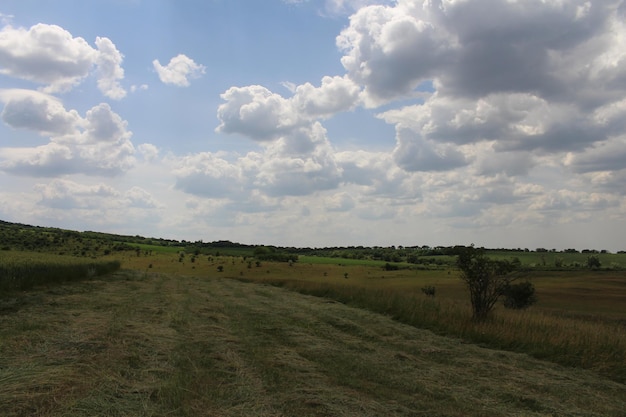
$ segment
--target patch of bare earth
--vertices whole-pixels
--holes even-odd
[[[0,416],[10,416],[397,416],[623,416],[626,409],[626,386],[600,378],[591,372],[562,367],[517,354],[485,349],[394,322],[389,318],[319,298],[305,296],[277,288],[233,281],[122,272],[107,279],[41,289],[3,301],[0,305]]]

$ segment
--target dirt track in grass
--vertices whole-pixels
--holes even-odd
[[[208,279],[123,271],[106,279],[39,289],[0,300],[0,416],[440,416],[623,416],[626,409],[626,386],[600,378],[591,372],[562,367],[518,354],[486,349],[394,322],[386,317],[326,300],[293,293],[283,289],[223,279]]]

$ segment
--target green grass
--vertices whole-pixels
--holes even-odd
[[[388,263],[399,266],[408,267],[410,264],[402,262],[400,263],[388,262],[380,260],[362,259],[352,259],[328,257],[312,256],[300,255],[298,261],[302,264],[329,265],[363,266],[382,267]]]
[[[604,254],[600,253],[595,254],[589,253],[542,252],[498,251],[488,251],[487,256],[497,259],[507,259],[518,258],[523,266],[531,266],[539,268],[546,267],[551,269],[555,268],[555,262],[560,259],[563,263],[563,268],[571,268],[575,265],[582,267],[587,266],[587,260],[589,256],[597,256],[602,264],[602,268],[610,268],[615,269],[626,268],[626,253],[615,254],[609,253]]]

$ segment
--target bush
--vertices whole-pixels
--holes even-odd
[[[433,286],[426,286],[420,289],[426,295],[432,297],[434,297],[436,292],[436,288]]]
[[[587,265],[589,269],[596,269],[601,267],[601,263],[599,257],[595,255],[592,255],[588,257],[587,261]]]
[[[394,265],[387,262],[383,267],[383,270],[388,271],[400,270],[398,265]]]
[[[509,284],[505,289],[503,293],[504,297],[504,307],[512,309],[523,309],[528,307],[537,302],[534,285],[530,282],[527,281],[515,284]]]

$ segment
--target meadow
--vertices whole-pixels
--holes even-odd
[[[454,256],[426,254],[417,262],[351,257],[300,255],[297,262],[271,262],[254,258],[254,248],[227,244],[192,246],[164,240],[156,245],[139,236],[120,241],[108,235],[105,242],[91,231],[89,237],[48,230],[45,238],[29,237],[41,251],[0,250],[0,375],[2,415],[192,416],[204,411],[226,416],[312,415],[474,416],[537,415],[621,416],[626,402],[626,254],[489,251],[489,256],[499,259],[519,258],[523,279],[534,283],[539,302],[526,310],[510,310],[498,305],[488,321],[472,322],[468,296],[454,264]],[[603,267],[591,269],[583,267],[590,255],[598,256]],[[428,296],[421,289],[433,286],[436,295]]]
[[[200,416],[251,417],[330,416],[541,417],[548,416],[621,417],[626,406],[626,386],[591,371],[562,366],[521,354],[485,348],[464,339],[440,336],[430,331],[400,323],[391,317],[324,298],[304,295],[287,289],[226,278],[226,273],[247,272],[247,264],[229,258],[197,259],[192,264],[167,255],[129,257],[123,265],[132,267],[95,279],[44,286],[11,295],[16,301],[12,310],[0,309],[0,414],[4,417],[32,416],[63,417],[101,416],[108,417]],[[281,276],[294,269],[283,265],[263,263],[253,273]],[[344,280],[342,270],[330,269],[329,278]],[[158,271],[162,266],[178,272]]]
[[[591,369],[619,382],[626,382],[626,270],[527,270],[522,278],[534,283],[539,301],[536,305],[521,311],[505,309],[501,304],[497,306],[491,319],[483,323],[476,323],[471,320],[471,311],[466,291],[455,267],[436,265],[431,269],[410,269],[384,270],[385,262],[377,261],[341,260],[337,258],[320,258],[313,264],[310,257],[301,257],[300,261],[292,264],[263,262],[258,266],[250,258],[213,256],[183,257],[162,256],[140,257],[129,255],[123,261],[127,267],[147,271],[161,271],[171,274],[200,277],[221,277],[248,282],[277,286],[305,294],[329,298],[343,303],[386,315],[404,323],[493,348],[510,350],[569,366]],[[428,297],[421,290],[427,286],[436,288],[436,297]]]

